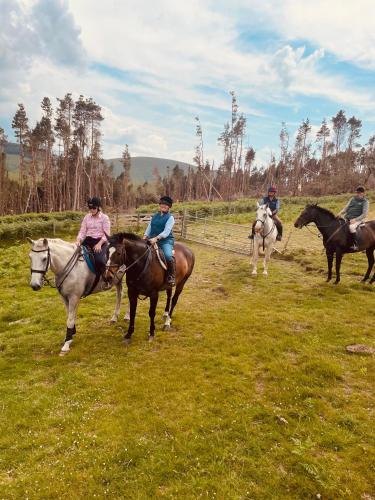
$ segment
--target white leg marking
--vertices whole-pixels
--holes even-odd
[[[70,345],[72,341],[73,340],[70,340],[66,341],[61,349],[62,354],[63,353],[67,353],[70,349]]]

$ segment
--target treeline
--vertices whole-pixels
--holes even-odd
[[[375,135],[371,136],[366,145],[360,145],[362,122],[354,116],[347,118],[344,109],[340,111],[328,121],[324,119],[314,135],[309,119],[303,120],[294,137],[288,129],[287,125],[283,122],[279,136],[279,153],[271,155],[268,165],[261,167],[255,165],[256,152],[252,147],[244,147],[247,122],[243,114],[239,112],[236,96],[232,91],[231,119],[224,125],[224,129],[218,138],[218,143],[222,149],[222,157],[221,164],[217,166],[205,158],[202,126],[197,116],[196,134],[198,138],[194,160],[196,169],[185,174],[176,166],[170,177],[162,179],[162,186],[177,200],[212,199],[231,200],[248,196],[253,196],[265,191],[269,184],[277,184],[279,194],[295,196],[303,194],[316,196],[350,191],[359,184],[363,184],[370,188],[375,188]]]
[[[197,143],[193,160],[194,166],[184,170],[176,164],[163,178],[155,168],[153,182],[134,185],[131,181],[131,158],[127,144],[122,155],[122,173],[114,179],[113,167],[102,159],[101,138],[102,109],[93,99],[80,96],[75,102],[70,93],[58,99],[55,110],[47,96],[41,102],[41,119],[31,128],[23,103],[19,105],[11,124],[20,147],[18,178],[11,177],[6,168],[5,144],[8,140],[0,127],[0,214],[84,209],[87,198],[95,194],[101,197],[106,208],[127,209],[156,201],[158,195],[167,193],[178,201],[203,200],[230,200],[257,195],[265,190],[268,184],[275,183],[281,195],[323,195],[351,191],[358,183],[370,188],[375,188],[375,134],[365,144],[361,144],[362,121],[353,116],[348,118],[342,109],[329,119],[324,119],[315,134],[307,117],[294,135],[283,122],[279,136],[279,151],[272,154],[266,166],[255,165],[256,153],[253,147],[244,145],[248,141],[247,118],[240,112],[235,93],[231,92],[230,116],[217,140],[222,152],[221,163],[216,165],[206,157],[203,129],[199,117],[195,117]]]
[[[84,208],[88,197],[95,195],[100,196],[106,206],[124,208],[151,201],[153,196],[147,184],[136,188],[130,183],[130,154],[126,145],[122,156],[123,172],[116,180],[113,175],[113,169],[102,159],[101,138],[102,108],[91,98],[86,98],[81,95],[75,102],[69,92],[61,99],[57,97],[57,106],[54,110],[50,100],[47,96],[41,102],[41,118],[34,126],[30,126],[29,119],[23,104],[18,104],[18,108],[13,118],[12,125],[19,147],[19,159],[18,178],[11,177],[7,170],[5,148],[7,141],[4,130],[0,127],[0,214],[76,210]]]

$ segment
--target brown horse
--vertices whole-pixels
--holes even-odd
[[[332,279],[332,271],[334,256],[336,256],[336,277],[335,284],[338,284],[340,280],[340,270],[343,254],[352,253],[350,248],[351,242],[348,225],[344,219],[336,217],[333,213],[326,209],[315,204],[308,204],[297,219],[294,225],[300,229],[310,223],[315,223],[323,238],[323,244],[326,251],[328,270],[327,283]],[[364,282],[369,278],[374,264],[375,236],[375,221],[369,221],[357,229],[357,237],[359,245],[358,251],[366,251],[368,262],[368,268],[362,280]],[[375,281],[375,273],[370,281],[370,284]]]
[[[134,326],[138,297],[145,296],[150,298],[150,306],[149,311],[150,323],[149,340],[153,340],[155,329],[155,316],[159,292],[163,290],[167,291],[167,302],[164,314],[165,319],[164,329],[170,328],[173,311],[186,282],[190,276],[193,270],[195,259],[193,252],[183,244],[177,242],[174,247],[176,266],[176,288],[172,299],[172,288],[166,284],[165,271],[161,266],[155,251],[149,242],[132,233],[119,233],[109,237],[109,257],[106,274],[106,279],[113,279],[116,283],[126,272],[126,279],[130,309],[130,320],[128,330],[124,337],[125,343],[130,343],[131,337],[134,331]]]

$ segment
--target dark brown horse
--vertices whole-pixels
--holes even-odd
[[[134,326],[138,297],[143,296],[149,297],[150,301],[149,315],[150,319],[150,325],[149,340],[153,340],[155,329],[155,316],[159,292],[163,290],[167,291],[167,302],[164,315],[165,319],[164,329],[170,328],[173,311],[186,282],[192,273],[195,260],[193,252],[182,243],[175,243],[174,247],[176,266],[176,285],[175,292],[172,299],[172,288],[166,284],[165,272],[160,263],[154,249],[149,242],[132,233],[119,233],[109,237],[109,259],[107,267],[106,277],[118,281],[126,272],[126,279],[130,308],[130,320],[128,330],[124,338],[125,342],[129,343],[134,330]]]
[[[350,249],[352,242],[350,236],[348,224],[344,219],[336,217],[333,213],[326,209],[315,204],[309,204],[305,208],[295,222],[294,227],[301,228],[310,223],[315,223],[323,238],[323,242],[326,252],[328,268],[327,282],[332,279],[332,269],[334,256],[336,256],[336,277],[335,284],[339,283],[340,279],[340,270],[343,254],[348,253],[353,253]],[[368,262],[368,268],[362,280],[364,282],[368,279],[372,270],[374,263],[375,237],[375,221],[369,221],[357,229],[358,251],[366,251]],[[375,273],[370,281],[372,284],[375,280]]]

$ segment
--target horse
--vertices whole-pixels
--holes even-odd
[[[302,212],[295,222],[294,226],[300,229],[308,224],[314,222],[323,237],[323,244],[326,251],[328,271],[327,278],[328,283],[332,278],[332,271],[334,256],[336,256],[336,277],[335,284],[340,283],[340,270],[343,255],[347,253],[355,253],[350,249],[351,241],[348,225],[344,219],[338,218],[329,210],[314,204],[308,204]],[[374,264],[375,236],[375,221],[369,221],[360,226],[357,235],[359,246],[358,251],[366,251],[368,262],[368,268],[362,280],[363,283],[369,278]],[[375,273],[370,281],[370,284],[375,281]]]
[[[252,265],[253,265],[252,275],[257,275],[257,265],[259,253],[259,248],[262,244],[264,250],[263,271],[263,275],[268,275],[267,267],[267,263],[270,259],[271,254],[277,237],[277,228],[272,218],[272,213],[267,204],[260,205],[257,202],[256,221],[254,228],[255,232],[253,243],[254,242]]]
[[[139,296],[149,297],[150,301],[149,314],[150,320],[149,341],[154,340],[155,328],[155,316],[159,292],[163,290],[167,291],[167,301],[163,317],[165,318],[164,329],[169,330],[171,326],[172,314],[186,282],[193,271],[195,260],[193,252],[183,244],[177,242],[174,247],[176,266],[176,288],[172,299],[172,288],[165,283],[165,272],[160,263],[155,249],[149,242],[132,233],[118,233],[109,238],[109,257],[105,278],[121,280],[125,272],[130,309],[130,314],[128,330],[124,337],[125,344],[129,344],[133,333],[138,299]]]
[[[95,279],[95,275],[90,269],[82,257],[81,248],[75,244],[59,239],[53,239],[41,238],[35,241],[27,237],[32,246],[31,251],[29,255],[31,263],[31,273],[30,286],[35,291],[40,291],[46,279],[46,274],[50,268],[55,275],[56,287],[63,301],[67,311],[66,334],[65,340],[61,350],[61,355],[68,352],[74,336],[76,332],[76,317],[78,307],[81,297],[85,296],[90,293],[94,293],[110,289],[101,277],[93,290],[91,290],[94,284]],[[120,309],[122,294],[122,281],[113,281],[116,287],[116,306],[111,321],[117,321]]]

